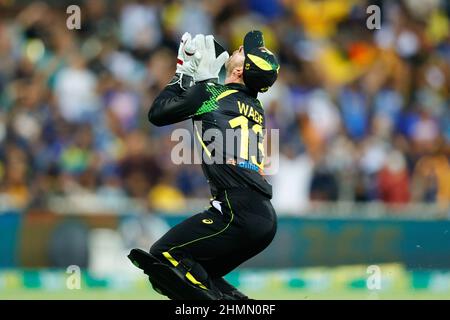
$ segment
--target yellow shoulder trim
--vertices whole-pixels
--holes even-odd
[[[238,90],[228,90],[224,92],[219,95],[216,99],[216,101],[218,101],[223,98],[234,93],[238,92]]]

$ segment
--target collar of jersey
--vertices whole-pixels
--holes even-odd
[[[231,89],[235,89],[243,92],[251,96],[256,98],[257,96],[257,92],[252,90],[251,90],[244,85],[239,83],[230,83],[226,85],[226,86]]]

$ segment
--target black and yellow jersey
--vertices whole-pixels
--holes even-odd
[[[149,121],[158,126],[163,126],[189,119],[193,120],[195,138],[201,146],[203,151],[202,160],[202,169],[207,178],[213,197],[221,190],[233,188],[251,188],[270,198],[272,197],[272,186],[264,179],[264,150],[263,146],[265,122],[264,117],[264,111],[255,93],[242,84],[235,83],[223,85],[211,82],[201,82],[184,91],[178,84],[168,85],[156,98],[148,114]]]

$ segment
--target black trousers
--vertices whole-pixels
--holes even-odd
[[[165,263],[176,266],[180,263],[186,264],[195,280],[204,283],[221,283],[219,279],[247,260],[264,250],[272,241],[275,235],[277,226],[276,214],[268,198],[255,191],[248,189],[227,189],[219,192],[215,199],[211,201],[211,207],[201,213],[195,215],[175,226],[151,247],[150,252]]]

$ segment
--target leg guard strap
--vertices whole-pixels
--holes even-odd
[[[174,300],[218,300],[222,298],[222,294],[214,288],[208,288],[197,280],[189,271],[191,266],[181,263],[177,263],[176,267],[165,264],[149,253],[139,249],[133,249],[128,256],[135,266],[143,270],[149,277],[151,283],[156,291]]]

